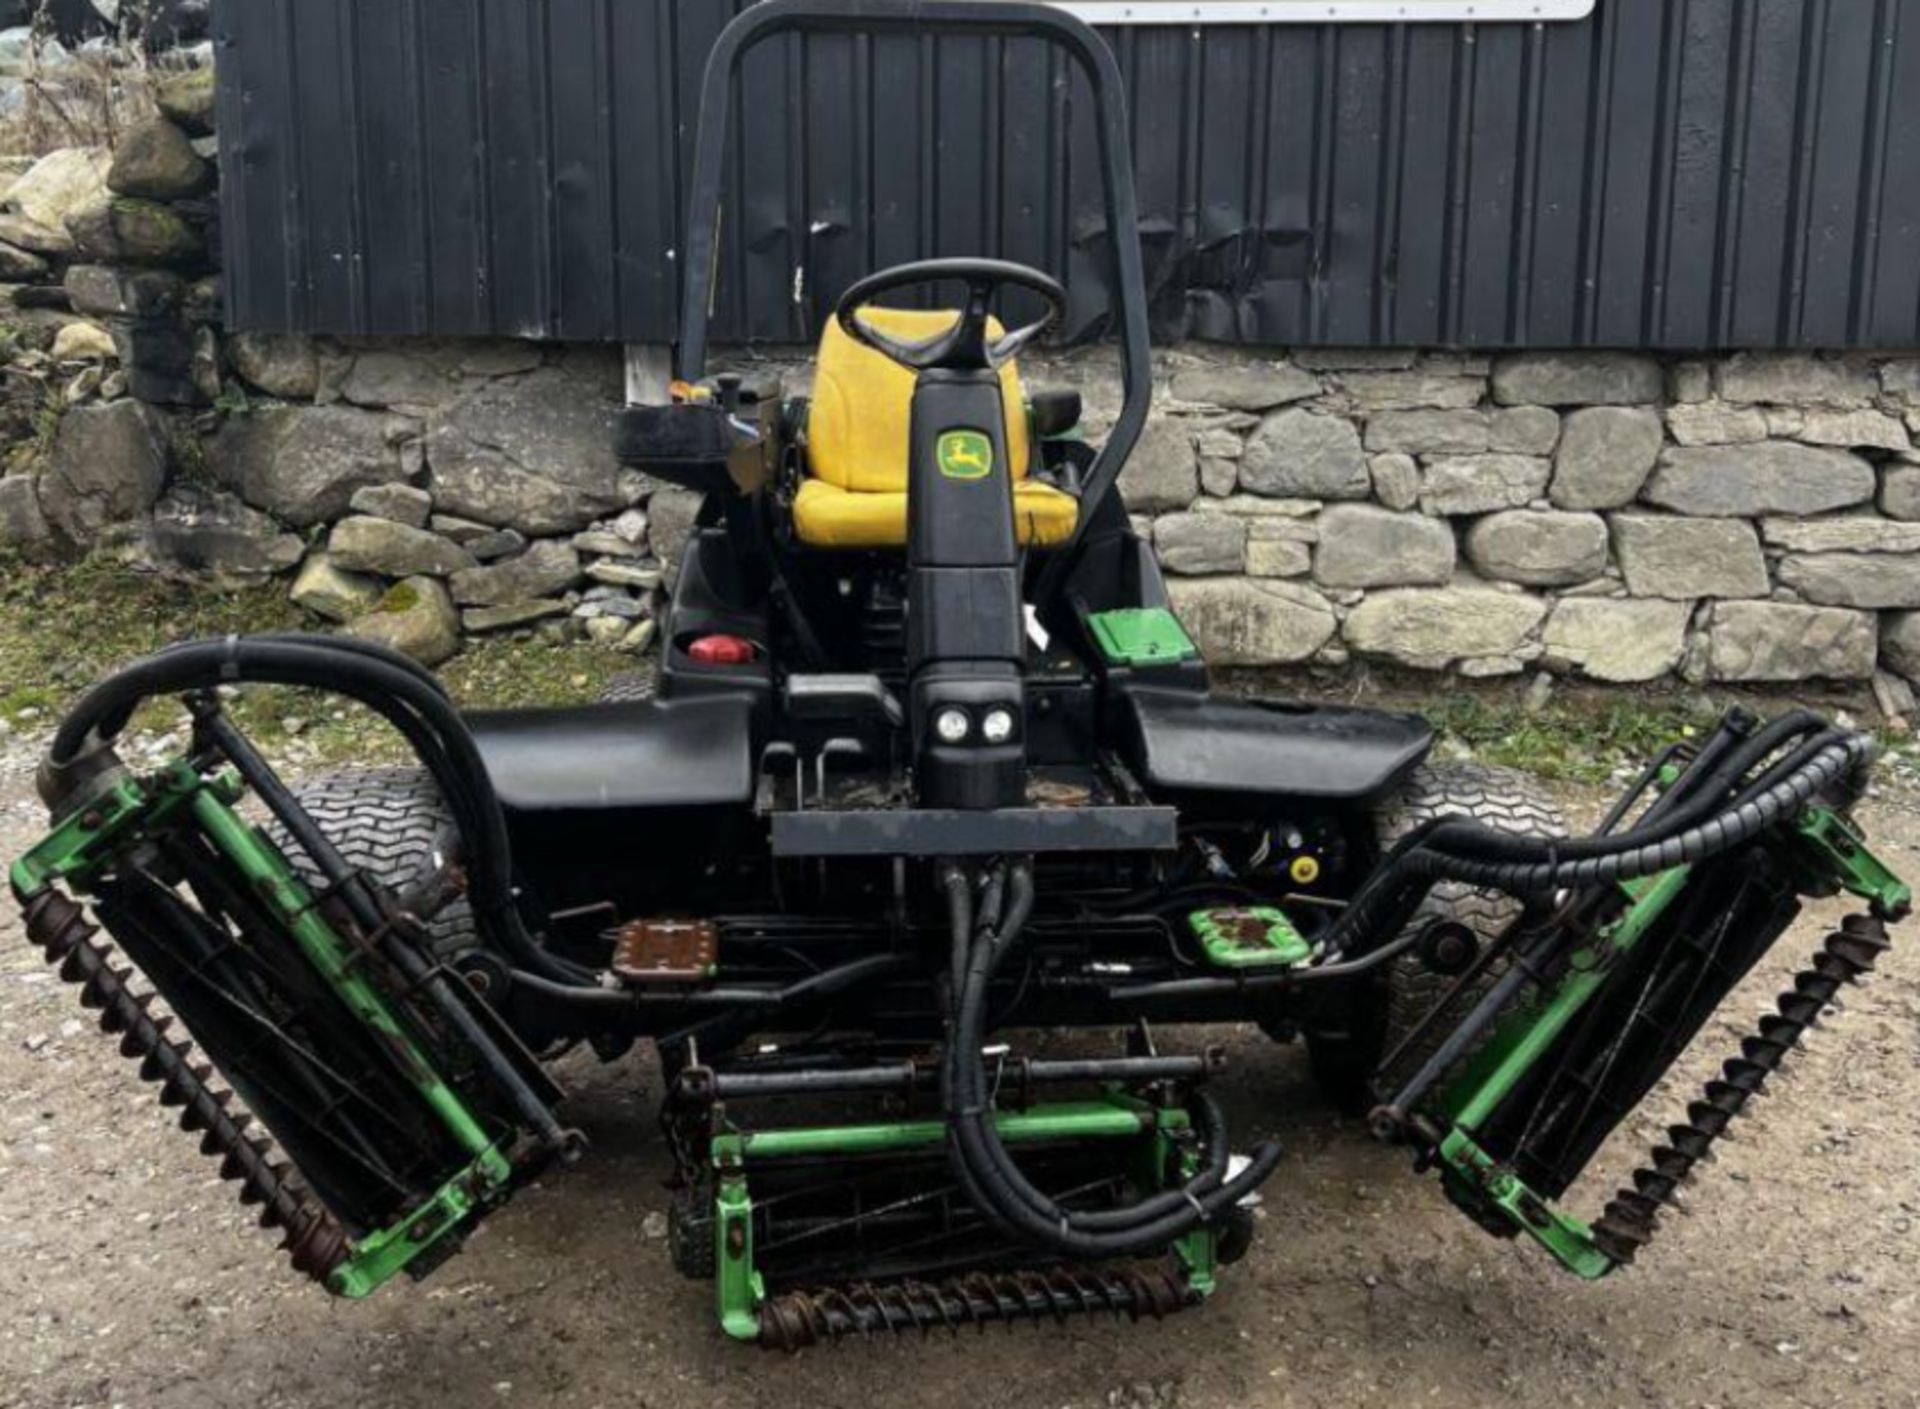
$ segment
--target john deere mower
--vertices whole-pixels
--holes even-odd
[[[621,460],[706,496],[662,624],[658,681],[582,707],[463,715],[429,674],[390,652],[338,637],[275,636],[182,643],[93,687],[60,727],[40,775],[53,829],[10,873],[29,933],[309,1277],[347,1299],[431,1270],[538,1171],[585,1155],[548,1065],[580,1046],[611,1062],[650,1042],[663,1072],[674,1265],[710,1283],[725,1334],[787,1350],[848,1334],[1099,1314],[1156,1319],[1203,1302],[1255,1234],[1251,1200],[1282,1162],[1271,1140],[1241,1154],[1210,1083],[1223,1057],[1162,1042],[1166,1025],[1243,1024],[1304,1044],[1328,1097],[1363,1112],[1488,1233],[1529,1239],[1580,1278],[1600,1278],[1641,1256],[1667,1204],[1842,988],[1871,969],[1911,899],[1848,819],[1872,765],[1869,740],[1797,709],[1768,722],[1739,711],[1659,755],[1592,836],[1568,837],[1553,806],[1515,774],[1430,761],[1431,729],[1415,716],[1218,695],[1114,489],[1149,409],[1147,315],[1119,76],[1103,41],[1059,10],[1021,3],[766,0],[721,35],[703,87],[674,399],[619,417]],[[1044,272],[986,259],[934,259],[873,274],[840,298],[805,399],[705,368],[726,122],[742,54],[792,31],[1044,38],[1080,68],[1095,127],[1125,403],[1098,449],[1078,434],[1079,396],[1024,388],[1017,355],[1064,318],[1067,294]],[[1861,902],[1591,1222],[1558,1201],[1810,898],[1849,893]],[[378,712],[410,746],[418,766],[284,783],[226,713],[227,685],[329,690]],[[192,717],[185,755],[149,771],[114,752],[135,708],[167,696]]]

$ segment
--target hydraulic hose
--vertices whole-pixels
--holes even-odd
[[[1023,863],[1010,868],[1005,913],[984,927],[976,941],[970,927],[956,927],[952,942],[966,954],[965,978],[955,1002],[954,1017],[941,1072],[949,1129],[950,1162],[963,1189],[991,1218],[1026,1238],[1074,1257],[1112,1257],[1150,1253],[1189,1233],[1246,1196],[1270,1175],[1281,1157],[1277,1144],[1261,1145],[1247,1170],[1231,1181],[1225,1177],[1230,1161],[1225,1119],[1216,1102],[1204,1095],[1195,1101],[1196,1126],[1205,1152],[1203,1171],[1179,1189],[1160,1192],[1124,1209],[1090,1212],[1068,1211],[1031,1183],[1012,1161],[993,1126],[990,1081],[981,1056],[988,993],[997,969],[1017,941],[1033,905],[1032,869]]]
[[[55,768],[69,765],[94,741],[115,737],[144,699],[243,682],[300,686],[324,690],[358,700],[392,723],[414,748],[446,800],[470,863],[471,897],[477,925],[516,965],[561,984],[593,985],[592,971],[545,950],[526,929],[513,895],[511,850],[505,819],[471,734],[446,696],[416,665],[401,666],[361,643],[346,647],[333,638],[272,637],[185,643],[138,662],[86,692],[56,733],[49,756]]]

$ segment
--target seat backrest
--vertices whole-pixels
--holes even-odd
[[[812,476],[850,492],[907,492],[911,405],[917,374],[848,336],[833,318],[821,338],[807,424],[808,469]],[[1024,397],[1018,371],[1010,361],[1000,372],[1006,415],[1005,439],[1012,476],[1018,481],[1028,474],[1030,442]],[[923,340],[949,328],[958,314],[950,310],[909,310],[873,307],[858,315],[880,331],[902,339]],[[990,335],[998,337],[1005,331],[997,320],[989,320]]]

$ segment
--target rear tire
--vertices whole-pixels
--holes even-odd
[[[433,781],[424,770],[413,768],[352,769],[319,776],[293,789],[295,797],[347,860],[396,893],[405,893],[433,875],[454,835],[451,820]],[[463,897],[439,912],[429,928],[429,945],[436,957],[444,961],[479,946],[471,908]],[[314,889],[325,881],[303,849],[274,821],[267,830],[272,841],[285,852],[303,883]]]
[[[1456,985],[1457,976],[1430,971],[1414,953],[1389,964],[1372,994],[1362,998],[1362,1014],[1352,1033],[1340,1039],[1309,1039],[1313,1072],[1322,1089],[1344,1109],[1359,1112],[1381,1097],[1382,1075],[1406,1076],[1418,1068],[1446,1039],[1446,1024],[1439,1024],[1401,1058],[1394,1074],[1379,1074],[1378,1065]],[[1567,836],[1565,818],[1536,780],[1518,771],[1471,761],[1424,764],[1374,810],[1374,837],[1383,853],[1405,836],[1435,818],[1462,816],[1517,835],[1552,839]],[[1444,881],[1435,885],[1409,925],[1414,930],[1440,919],[1470,928],[1484,950],[1520,914],[1520,902],[1502,894]],[[1451,1011],[1462,1015],[1497,978],[1503,965],[1495,963],[1455,1003]]]

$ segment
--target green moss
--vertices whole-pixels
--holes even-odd
[[[419,590],[408,582],[400,582],[391,587],[372,608],[373,612],[395,614],[406,612],[420,605],[421,597]]]

